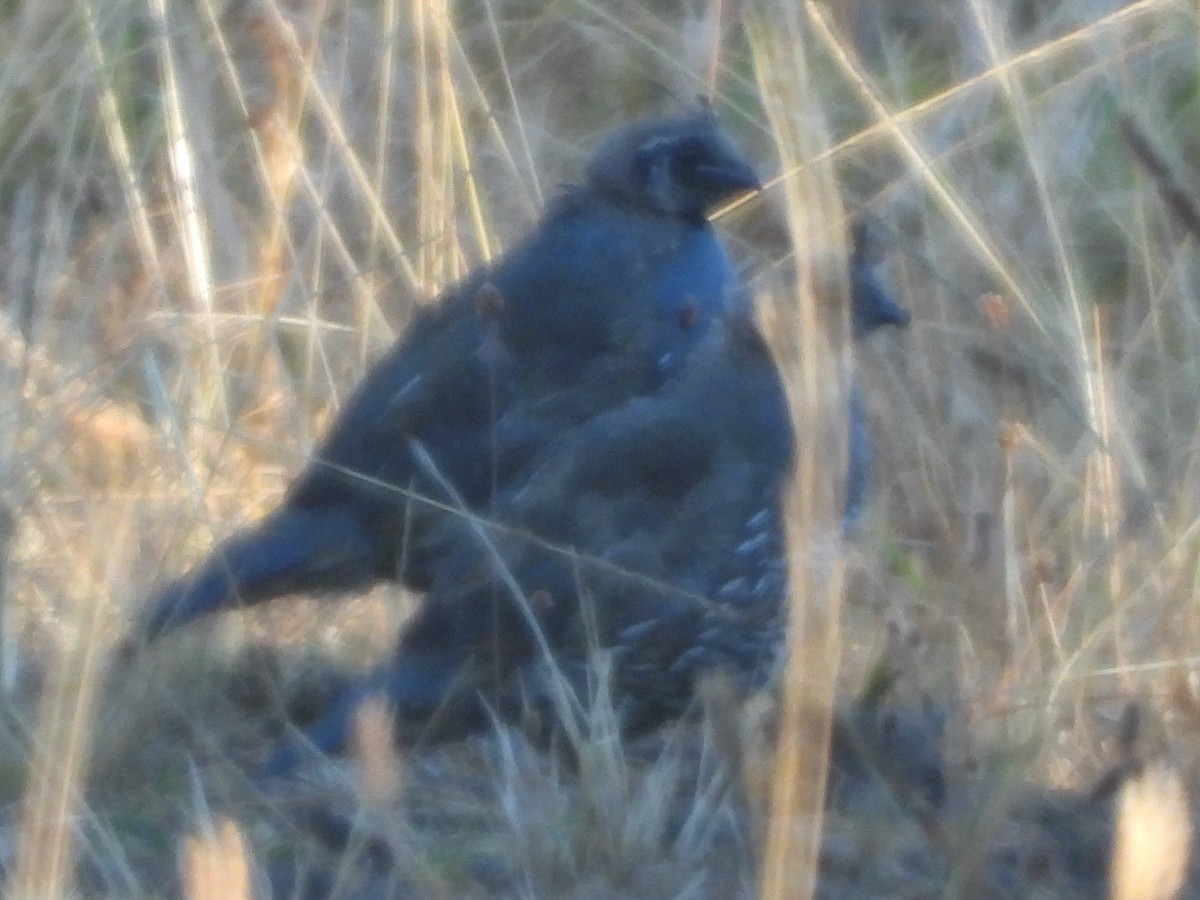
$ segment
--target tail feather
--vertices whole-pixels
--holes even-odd
[[[376,579],[381,562],[376,541],[350,510],[331,508],[305,510],[284,508],[256,527],[240,533],[227,540],[194,570],[163,588],[148,606],[138,631],[145,640],[152,640],[193,620],[226,607],[251,605],[293,592],[315,592],[364,586]]]

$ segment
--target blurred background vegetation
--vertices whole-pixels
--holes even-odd
[[[925,885],[968,885],[997,840],[1025,848],[1029,827],[1010,834],[1020,783],[1083,791],[1130,750],[1170,761],[1193,796],[1197,775],[1200,534],[1200,25],[1196,4],[1166,0],[848,0],[834,4],[788,0],[297,0],[0,2],[0,635],[0,866],[12,896],[205,894],[204,847],[218,847],[219,896],[237,896],[238,858],[249,890],[304,897],[300,869],[326,872],[312,896],[751,896],[759,847],[722,844],[729,801],[697,791],[686,811],[667,803],[681,772],[708,771],[685,750],[607,760],[596,784],[571,779],[508,735],[496,749],[453,747],[404,768],[408,799],[363,810],[349,842],[300,842],[277,798],[255,795],[238,775],[288,716],[301,720],[340,681],[385,653],[411,602],[392,589],[334,604],[302,599],[227,619],[174,640],[129,671],[111,672],[108,647],[149,587],[273,505],[349,389],[403,328],[413,309],[524,232],[605,131],[636,116],[675,111],[704,94],[770,185],[719,221],[761,304],[788,303],[795,248],[841,243],[841,213],[796,218],[789,189],[816,172],[836,179],[844,209],[879,226],[889,284],[914,314],[913,327],[857,350],[877,447],[871,513],[848,551],[838,696],[856,695],[883,658],[907,689],[949,711],[947,760],[964,795],[954,850],[904,894],[858,884],[856,896],[934,896]],[[834,818],[821,859],[832,880],[845,868],[938,844],[929,822],[882,833]],[[182,875],[176,861],[186,837],[197,834]]]

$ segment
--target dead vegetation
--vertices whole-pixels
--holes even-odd
[[[1196,6],[1170,0],[1007,0],[997,3],[579,2],[250,3],[0,3],[5,70],[0,82],[0,379],[6,400],[0,419],[0,865],[8,896],[545,897],[1200,897],[1189,817],[1197,796],[1200,513],[1200,317],[1195,215],[1200,179]],[[412,600],[387,590],[335,603],[299,599],[193,630],[128,668],[108,654],[121,625],[151,586],[272,505],[347,391],[423,300],[522,233],[598,133],[637,114],[672,108],[704,92],[772,183],[722,220],[762,304],[778,314],[782,353],[812,315],[802,290],[811,259],[842,239],[842,213],[870,213],[888,237],[887,278],[915,315],[911,330],[862,347],[857,362],[876,437],[873,508],[866,529],[796,592],[798,652],[782,700],[709,693],[706,715],[631,746],[618,744],[600,692],[590,742],[549,754],[513,731],[397,757],[376,718],[364,722],[356,760],[313,765],[309,781],[286,792],[259,791],[245,774],[286,725],[311,721],[332,689],[385,653]],[[824,743],[848,739],[849,699],[871,694],[883,669],[888,686],[868,746],[937,712],[947,790],[941,806],[922,801],[919,766],[832,768],[826,807]],[[808,396],[837,348],[796,338],[795,398]],[[813,486],[795,496],[796,544],[807,547],[829,501]]]

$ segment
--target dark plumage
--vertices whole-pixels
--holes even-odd
[[[747,311],[724,318],[657,394],[630,400],[559,436],[496,500],[495,526],[450,517],[441,522],[443,548],[425,602],[404,634],[390,666],[341,702],[307,737],[324,751],[344,744],[352,712],[364,693],[382,689],[396,713],[398,736],[405,741],[451,737],[486,726],[493,713],[516,714],[527,705],[552,706],[564,676],[579,697],[594,686],[596,649],[610,653],[612,694],[627,733],[646,730],[686,710],[697,675],[720,667],[729,670],[747,687],[763,683],[775,664],[783,630],[785,583],[780,495],[793,463],[793,434],[782,384],[772,358]],[[851,277],[857,334],[908,320],[868,270]],[[265,772],[275,774],[293,767],[304,745],[288,742],[268,762]],[[870,266],[856,254],[853,267]]]
[[[878,788],[886,786],[893,795],[892,804],[934,810],[943,807],[948,789],[942,743],[946,712],[926,702],[920,706],[882,705],[861,699],[848,708],[835,710],[831,740],[829,797],[841,808],[861,803],[869,808],[878,803]]]
[[[444,520],[442,555],[425,602],[402,637],[391,665],[335,706],[307,739],[325,751],[343,746],[352,712],[364,693],[382,688],[396,712],[398,735],[403,741],[457,736],[487,725],[492,709],[513,713],[527,701],[543,706],[555,686],[554,664],[584,693],[591,670],[589,647],[616,648],[613,687],[629,729],[648,727],[681,711],[702,655],[712,652],[711,665],[730,654],[739,673],[770,665],[758,652],[778,630],[783,567],[751,567],[776,583],[773,589],[745,590],[737,599],[701,596],[732,579],[758,548],[737,549],[755,539],[791,466],[791,430],[782,390],[769,354],[752,323],[743,315],[730,315],[694,350],[685,368],[656,396],[636,398],[565,434],[543,452],[526,477],[499,500],[496,519],[554,543],[553,547],[523,535],[481,526],[525,594],[519,600],[503,586],[471,522]],[[265,767],[270,775],[291,769],[303,745],[286,743]],[[539,650],[539,631],[553,652],[553,665]],[[732,553],[697,551],[698,543]],[[578,558],[558,548],[578,548]],[[696,663],[677,664],[690,653]],[[700,637],[710,630],[713,644]]]
[[[421,313],[394,349],[369,372],[277,510],[254,527],[227,540],[191,573],[168,585],[151,602],[134,635],[147,640],[221,607],[256,603],[284,593],[359,589],[380,580],[396,580],[420,589],[430,583],[432,562],[423,537],[438,513],[412,493],[444,503],[458,496],[470,509],[487,510],[496,491],[556,434],[636,395],[652,392],[679,367],[716,318],[723,315],[738,287],[735,273],[705,214],[718,202],[758,186],[756,176],[706,109],[685,117],[638,122],[604,140],[588,166],[585,184],[567,190],[530,235],[496,262],[474,273]],[[415,462],[418,443],[433,461],[437,477]]]
[[[878,279],[866,226],[860,225],[855,229],[850,270],[850,287],[852,299],[852,335],[857,340],[884,326],[908,327],[910,314],[894,300]],[[848,402],[848,444],[847,477],[842,528],[849,533],[858,526],[865,508],[869,489],[872,452],[865,402],[859,387],[852,382]]]

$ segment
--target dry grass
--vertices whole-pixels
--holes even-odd
[[[594,2],[162,3],[0,3],[0,251],[4,258],[0,375],[8,401],[0,421],[0,795],[7,801],[0,864],[9,896],[266,895],[384,895],[553,897],[1096,896],[1111,869],[1113,897],[1200,895],[1186,852],[1197,777],[1200,521],[1200,290],[1195,214],[1200,188],[1200,88],[1196,5],[1168,0],[1002,0],[990,3]],[[671,109],[703,91],[771,181],[770,189],[722,217],[791,372],[790,400],[805,442],[791,500],[794,654],[778,710],[722,701],[708,718],[626,748],[613,735],[574,747],[572,766],[509,732],[396,760],[367,718],[358,760],[326,768],[307,794],[284,798],[250,788],[243,774],[290,718],[303,722],[338,682],[384,654],[411,601],[388,589],[338,604],[291,601],[184,634],[132,669],[109,665],[109,642],[149,587],[273,504],[347,391],[428,297],[523,232],[600,132],[637,114]],[[844,210],[871,213],[889,236],[888,280],[915,314],[909,333],[879,337],[857,353],[876,438],[875,500],[866,530],[845,548],[823,539],[837,504],[823,460],[840,458],[840,330],[819,328],[813,267],[844,240]],[[946,714],[951,800],[927,815],[896,799],[825,807],[831,700],[862,692],[883,658],[896,672],[900,700],[931,696]],[[1106,773],[1142,770],[1141,780],[1106,787]],[[1139,844],[1140,823],[1157,821],[1165,838]],[[778,747],[762,736],[765,721],[782,722]],[[1131,700],[1142,724],[1122,728]]]

